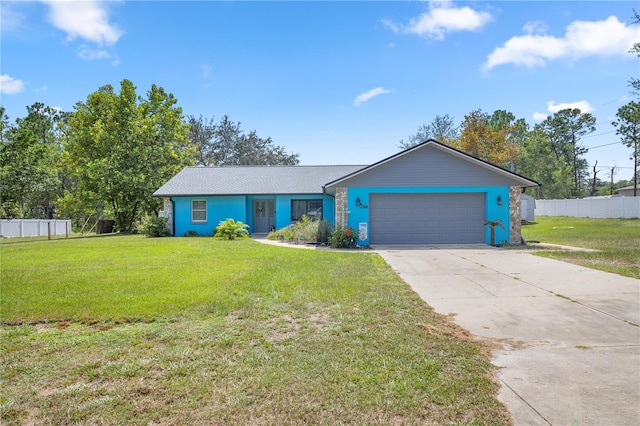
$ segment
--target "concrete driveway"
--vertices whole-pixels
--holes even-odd
[[[523,251],[497,249],[487,246],[451,247],[386,246],[375,249],[425,301],[441,314],[455,314],[454,321],[478,337],[500,342],[502,349],[494,351],[492,362],[500,368],[497,378],[501,385],[499,398],[511,411],[515,425],[640,425],[640,281],[536,256]]]

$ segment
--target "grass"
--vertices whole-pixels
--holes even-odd
[[[634,278],[640,278],[640,219],[604,219],[561,217],[550,217],[538,216],[535,223],[522,226],[522,232],[525,240],[537,240],[543,243],[550,243],[598,250],[594,252],[588,252],[557,250],[544,250],[537,253],[542,256],[549,257],[582,265],[587,267],[615,273]]]
[[[251,240],[221,241],[210,238],[178,238],[148,239],[137,236],[109,236],[60,240],[6,240],[1,242],[1,281],[0,376],[3,384],[0,398],[1,424],[400,424],[510,424],[510,416],[496,399],[497,387],[486,349],[441,315],[434,313],[376,254],[302,250],[264,245]]]

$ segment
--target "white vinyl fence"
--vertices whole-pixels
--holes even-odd
[[[0,222],[0,237],[6,238],[15,237],[47,236],[52,235],[67,235],[71,233],[71,220],[25,219],[14,219],[10,220],[2,219]]]
[[[565,199],[566,200],[535,200],[535,216],[559,216],[578,217],[601,218],[640,218],[640,197],[611,197],[609,198]]]

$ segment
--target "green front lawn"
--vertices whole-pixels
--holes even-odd
[[[603,219],[537,216],[536,222],[522,227],[523,236],[527,241],[536,240],[541,242],[593,249],[597,252],[588,252],[557,250],[544,250],[537,253],[542,256],[555,258],[561,260],[575,263],[588,267],[640,279],[640,219]]]
[[[497,389],[487,351],[444,317],[434,313],[375,253],[314,251],[264,245],[251,240],[221,241],[210,238],[177,238],[147,239],[138,235],[48,240],[5,240],[0,243],[1,279],[0,375],[2,382],[0,401],[2,424],[426,424],[509,424],[509,413],[495,398]]]

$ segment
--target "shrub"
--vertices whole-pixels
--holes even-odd
[[[285,227],[275,231],[271,231],[267,236],[267,239],[273,240],[277,240],[292,241],[295,239],[295,224],[292,224]]]
[[[221,221],[218,226],[214,230],[214,237],[218,237],[223,239],[232,240],[238,237],[242,238],[248,236],[248,230],[249,226],[240,221],[236,222],[233,218],[229,218],[224,221]]]
[[[356,247],[359,233],[352,228],[348,228],[344,229],[338,226],[334,231],[329,240],[331,247],[336,248],[351,248]]]
[[[183,234],[185,235],[183,236],[188,237],[196,237],[200,235],[194,230],[189,230]]]
[[[321,220],[318,224],[317,241],[321,243],[327,243],[333,232],[333,228],[330,222],[326,220]]]
[[[331,224],[326,220],[315,220],[305,215],[297,222],[275,231],[270,232],[267,236],[268,239],[275,240],[295,241],[297,239],[310,242],[327,243],[332,230]]]
[[[164,217],[152,216],[146,216],[143,221],[141,228],[141,233],[149,237],[164,237],[169,235],[169,231],[166,226],[168,219]]]

